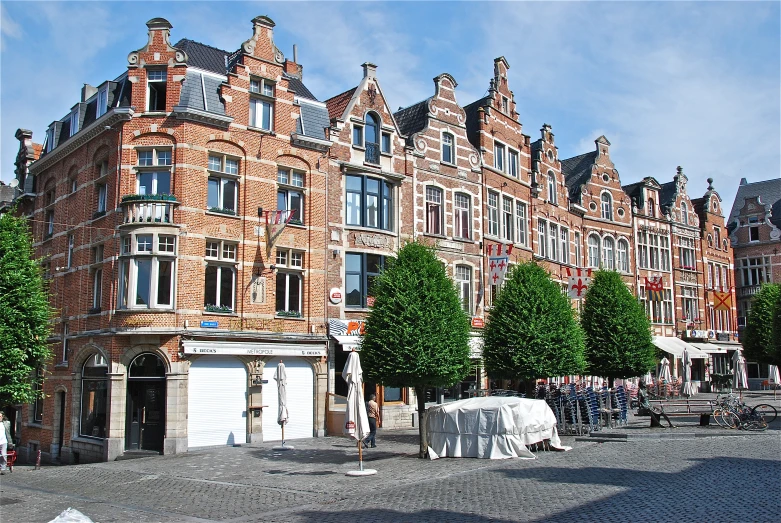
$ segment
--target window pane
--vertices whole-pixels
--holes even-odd
[[[225,267],[221,267],[220,270],[221,275],[220,288],[220,301],[219,305],[233,308],[233,289],[234,275],[232,269]]]
[[[163,151],[157,150],[157,165],[171,165],[171,151]]]
[[[288,310],[286,306],[287,296],[287,274],[279,272],[276,276],[276,288],[275,311],[284,311]]]
[[[295,211],[291,219],[299,220],[303,222],[303,197],[301,193],[292,191],[290,193],[290,209]]]
[[[382,152],[386,153],[390,153],[391,145],[391,138],[390,134],[386,133],[384,133],[382,137]]]
[[[278,172],[277,177],[277,181],[278,183],[287,184],[289,183],[289,173],[287,170],[279,169]]]
[[[263,111],[262,120],[262,128],[266,130],[271,130],[271,104],[267,102],[261,102],[262,107]]]
[[[371,114],[367,114],[366,118],[365,137],[365,143],[378,143],[377,129],[378,123],[375,117]]]
[[[170,173],[166,171],[167,172],[161,172],[155,173],[157,179],[156,194],[171,194],[170,185]]]
[[[236,184],[232,181],[224,181],[223,186],[223,191],[222,208],[225,209],[235,211],[236,209]]]
[[[151,268],[151,260],[147,259],[140,259],[136,261],[136,299],[135,304],[149,307],[150,303]]]
[[[347,254],[345,264],[346,268],[346,272],[352,272],[361,273],[361,258],[362,258],[360,254]]]
[[[362,178],[357,176],[346,176],[346,187],[348,191],[355,191],[360,192],[362,189]]]
[[[296,274],[288,274],[288,289],[289,293],[288,302],[288,311],[292,311],[301,312],[300,304],[301,286],[301,277]]]
[[[152,235],[139,235],[135,238],[137,238],[137,252],[152,252]]]
[[[378,197],[372,194],[368,194],[366,199],[367,203],[366,226],[369,227],[378,227],[378,217],[379,213],[378,202]]]
[[[273,96],[274,94],[274,86],[273,84],[269,82],[264,80],[263,83],[263,94],[267,96]]]
[[[158,276],[157,305],[171,305],[171,296],[172,270],[173,262],[169,261],[160,261],[158,265]]]
[[[292,176],[291,185],[293,185],[297,187],[303,187],[304,185],[304,176],[302,173],[294,172],[293,171]]]
[[[215,266],[207,266],[205,273],[205,284],[204,305],[217,305],[217,276],[218,268]]]
[[[219,196],[220,186],[220,180],[217,178],[208,178],[208,186],[207,207],[211,209],[212,208],[220,208],[220,200]]]
[[[226,163],[225,172],[231,174],[238,174],[238,161],[234,159],[226,159]]]
[[[382,256],[378,255],[371,254],[367,254],[366,257],[367,273],[374,274],[379,273],[382,267]]]
[[[362,146],[363,144],[363,131],[362,127],[354,126],[353,129],[353,144],[355,145]]]
[[[361,193],[348,192],[347,195],[346,221],[348,225],[361,225]]]
[[[153,165],[153,151],[149,150],[147,151],[138,151],[138,165],[143,166],[149,166]]]
[[[396,402],[401,401],[401,389],[396,387],[384,387],[383,392],[384,402]]]
[[[138,194],[146,195],[153,194],[153,173],[140,173],[137,178],[138,178]]]
[[[84,379],[82,383],[81,402],[80,435],[89,437],[106,438],[107,388],[107,380]]]
[[[129,273],[129,260],[124,260],[121,265],[120,282],[120,306],[125,309],[128,305],[128,295]]]
[[[215,156],[209,156],[208,161],[208,169],[210,170],[217,171],[222,171],[221,157]]]
[[[345,306],[362,306],[361,289],[361,274],[347,274],[345,280]]]

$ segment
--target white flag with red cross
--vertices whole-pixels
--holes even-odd
[[[498,256],[494,257],[489,257],[489,285],[500,285],[502,284],[506,274],[509,262],[509,257],[505,256]]]
[[[508,257],[511,255],[513,248],[513,244],[498,244],[496,245],[487,245],[487,251],[489,256],[504,256]]]
[[[585,269],[579,268],[572,270],[567,267],[568,280],[568,284],[567,288],[568,292],[568,296],[572,299],[582,299],[591,281],[592,269]]]

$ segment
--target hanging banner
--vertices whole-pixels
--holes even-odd
[[[492,285],[501,285],[505,277],[509,261],[509,257],[505,257],[498,256],[496,257],[489,257],[489,283]]]
[[[512,254],[513,246],[512,244],[498,244],[496,245],[487,245],[487,251],[489,256],[495,256],[497,257],[504,256],[508,257]]]
[[[723,292],[714,291],[714,297],[713,304],[714,310],[729,310],[732,308],[731,297],[731,291]]]
[[[664,297],[664,287],[663,280],[662,276],[653,276],[651,277],[645,277],[646,292],[647,294],[648,300],[654,302],[654,301],[659,302],[663,301]]]
[[[582,299],[591,281],[592,269],[588,269],[576,268],[574,271],[567,267],[568,281],[567,289],[568,295],[571,299]]]

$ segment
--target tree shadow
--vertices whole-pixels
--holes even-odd
[[[379,508],[342,511],[337,512],[331,511],[307,511],[296,514],[296,520],[314,523],[344,523],[345,521],[366,522],[384,521],[400,523],[410,522],[421,523],[443,523],[447,522],[470,523],[511,523],[519,520],[513,519],[502,519],[461,512],[433,509],[429,509],[412,512],[404,512],[396,510]]]
[[[567,468],[561,467],[539,467],[501,471],[509,480],[529,480],[560,485],[566,491],[566,485],[577,485],[575,491],[581,491],[585,497],[589,495],[588,485],[606,485],[626,489],[615,495],[594,494],[595,499],[536,521],[553,519],[557,522],[605,520],[606,516],[622,514],[622,521],[781,521],[781,504],[775,494],[781,490],[781,461],[732,457],[690,458],[681,457],[682,461],[688,461],[694,464],[683,471],[668,472],[635,470],[626,468],[602,467]],[[734,501],[754,499],[751,503]],[[721,489],[715,488],[714,478]],[[760,493],[774,493],[764,497]],[[759,499],[765,499],[763,503],[755,503]]]

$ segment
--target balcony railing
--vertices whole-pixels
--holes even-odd
[[[760,289],[760,285],[753,285],[755,286],[741,287],[737,288],[737,294],[738,298],[742,298],[749,297],[753,296],[758,293]]]
[[[365,145],[365,162],[378,165],[380,164],[380,153],[379,144],[375,143],[370,143],[366,142]]]
[[[133,224],[150,223],[171,224],[173,221],[173,211],[178,204],[174,195],[131,195],[123,197],[122,201],[123,213],[124,213],[123,224]]]

